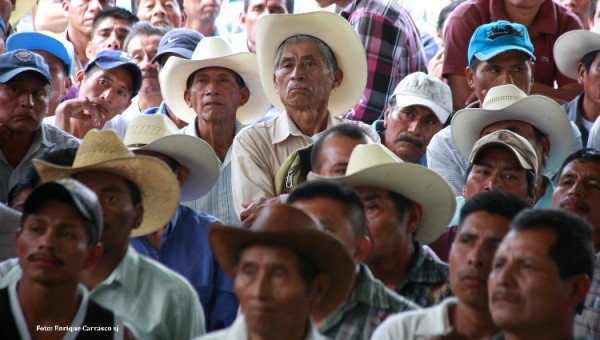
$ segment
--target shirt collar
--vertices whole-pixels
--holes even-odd
[[[96,290],[104,286],[109,286],[115,284],[125,287],[130,293],[134,294],[138,283],[138,276],[137,274],[139,266],[139,256],[130,244],[125,255],[107,278],[100,283],[97,287],[92,290],[92,294]]]
[[[320,133],[316,134],[313,136],[307,136],[302,133],[294,122],[290,119],[288,114],[284,111],[278,117],[274,118],[273,144],[277,144],[282,142],[291,136],[306,137],[312,139],[318,137]],[[327,121],[325,130],[330,128],[335,124],[333,123],[334,117],[329,113],[327,113]]]

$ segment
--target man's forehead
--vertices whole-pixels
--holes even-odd
[[[522,169],[516,155],[506,146],[499,144],[493,144],[488,146],[487,146],[479,151],[473,161],[473,165],[482,165],[485,158],[490,159],[497,159],[498,155],[497,154],[498,152],[502,152],[508,155],[510,160],[517,164],[520,169]]]
[[[577,174],[578,175],[592,176],[595,178],[600,179],[600,162],[591,160],[586,160],[576,159],[565,165],[563,170],[561,176]]]
[[[236,72],[230,69],[223,67],[213,66],[215,67],[207,67],[196,70],[193,75],[195,77],[200,75],[204,76],[212,74],[228,74],[234,77],[237,75],[239,76]]]

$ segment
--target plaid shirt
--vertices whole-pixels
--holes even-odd
[[[419,71],[427,72],[427,61],[418,29],[407,11],[394,0],[354,0],[339,14],[347,19],[359,36],[366,50],[368,74],[366,89],[358,104],[347,114],[346,118],[357,120],[370,124],[381,116],[384,110],[388,99],[393,92],[397,84],[408,74]]]
[[[590,336],[594,339],[600,339],[600,253],[597,253],[595,259],[595,265],[593,277],[588,293],[584,302],[584,309],[580,314],[576,314],[574,321],[574,336]]]
[[[374,278],[371,272],[365,264],[360,264],[356,287],[353,290],[350,295],[340,307],[333,313],[328,318],[320,327],[320,332],[326,336],[334,339],[355,340],[369,339],[377,326],[379,326],[389,315],[400,312],[410,310],[419,309],[420,307],[414,303],[402,297],[385,287],[382,282]]]
[[[404,281],[395,291],[404,297],[413,301],[422,307],[429,307],[438,303],[447,297],[452,296],[449,286],[449,269],[447,264],[436,258],[432,255],[433,251],[429,250],[415,242],[416,259],[412,267],[406,276]]]

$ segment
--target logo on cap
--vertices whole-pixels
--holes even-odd
[[[494,40],[501,37],[510,35],[513,36],[517,36],[521,38],[523,38],[524,37],[522,32],[517,30],[511,25],[506,25],[504,26],[496,26],[491,28],[487,33],[487,39],[490,40]]]
[[[34,58],[33,54],[31,52],[24,50],[19,50],[15,55],[16,60],[21,64],[28,64],[32,62]]]

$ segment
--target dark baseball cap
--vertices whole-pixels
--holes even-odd
[[[161,38],[157,53],[150,62],[153,63],[157,62],[161,56],[167,53],[175,53],[186,59],[190,59],[197,45],[204,36],[196,31],[184,28],[174,28],[169,31]]]
[[[133,78],[133,89],[132,97],[138,94],[141,87],[142,81],[142,74],[140,68],[126,52],[113,50],[103,50],[96,54],[95,58],[88,62],[84,68],[84,72],[88,72],[94,65],[106,70],[111,70],[120,67],[126,67],[130,72]]]
[[[44,77],[50,85],[51,81],[51,78],[48,66],[43,57],[35,53],[21,49],[0,54],[0,83],[6,83],[16,76],[24,72],[29,71],[36,72]]]

